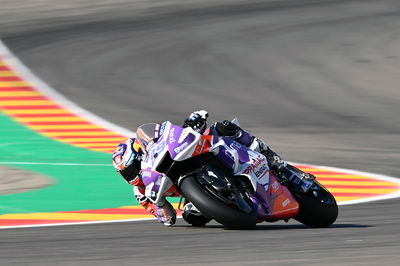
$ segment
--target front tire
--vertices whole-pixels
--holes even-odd
[[[320,183],[315,180],[315,187],[305,194],[294,193],[295,198],[299,202],[300,206],[300,210],[298,214],[294,219],[302,223],[311,227],[327,227],[334,223],[338,216],[338,207],[335,199],[331,193],[324,187]]]
[[[180,188],[188,201],[192,202],[200,211],[200,212],[209,217],[211,217],[228,228],[235,229],[244,229],[253,228],[256,223],[256,213],[254,210],[249,213],[241,212],[240,210],[236,209],[214,196],[199,184],[199,183],[196,179],[197,175],[194,174],[184,178],[181,182]]]

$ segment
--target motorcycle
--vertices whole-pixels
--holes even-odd
[[[281,220],[287,221],[292,218],[310,227],[326,227],[334,223],[338,215],[338,208],[334,196],[316,180],[315,176],[306,173],[291,165],[287,166],[282,174],[274,175],[268,166],[266,157],[262,154],[252,150],[227,137],[200,134],[189,127],[183,128],[167,121],[161,124],[146,124],[139,127],[137,131],[138,138],[144,147],[144,157],[142,161],[142,179],[146,187],[146,196],[156,204],[162,200],[162,196],[179,196],[194,205],[206,221],[213,219],[228,228],[240,229],[253,227],[258,223],[263,221],[270,222]]]

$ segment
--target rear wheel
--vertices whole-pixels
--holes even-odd
[[[295,198],[299,202],[300,206],[300,210],[298,214],[294,219],[302,223],[311,227],[327,227],[334,223],[338,216],[338,207],[335,199],[331,193],[324,187],[320,183],[315,180],[314,186],[305,194],[294,193]]]
[[[187,200],[193,203],[200,211],[203,214],[214,219],[228,228],[237,229],[246,229],[254,227],[256,223],[256,213],[252,206],[251,200],[247,198],[247,196],[242,194],[238,195],[233,195],[236,201],[231,198],[227,197],[217,189],[210,185],[202,184],[201,180],[205,178],[214,178],[214,182],[219,175],[209,171],[200,171],[191,174],[183,179],[180,184],[180,188]],[[241,202],[236,202],[239,198],[244,200]],[[240,210],[240,206],[244,208]],[[248,208],[245,207],[246,203]]]

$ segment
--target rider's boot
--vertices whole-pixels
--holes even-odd
[[[185,204],[184,208],[183,209],[182,216],[185,221],[193,226],[200,227],[205,226],[211,219],[204,216],[193,204],[189,202],[190,203]]]
[[[173,206],[166,200],[165,200],[160,204],[155,206],[156,208],[156,210],[155,215],[158,220],[166,226],[171,226],[175,224],[176,220],[176,212]]]

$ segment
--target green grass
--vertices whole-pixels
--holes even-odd
[[[1,164],[34,172],[44,175],[54,180],[54,184],[44,188],[21,193],[6,195],[0,195],[0,214],[13,213],[47,212],[120,207],[118,206],[137,204],[132,195],[132,187],[123,180],[115,171],[111,163],[111,155],[99,152],[92,151],[55,141],[45,137],[17,123],[4,114],[0,112],[0,160]],[[91,164],[109,164],[109,166],[89,166],[25,165],[13,164],[12,162],[70,163]]]

